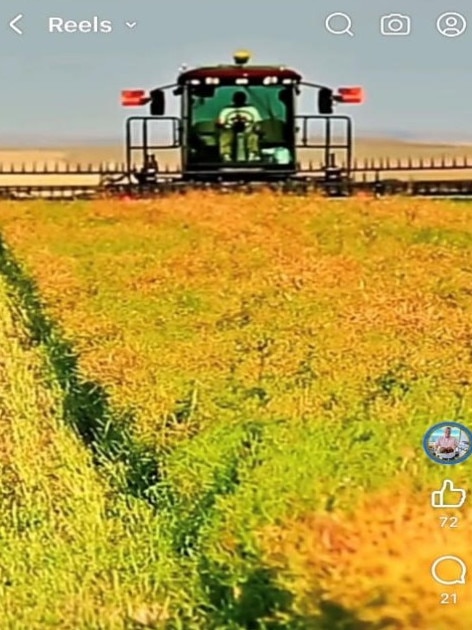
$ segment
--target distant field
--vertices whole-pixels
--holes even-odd
[[[426,428],[446,419],[471,423],[472,214],[463,203],[392,199],[342,202],[264,194],[227,196],[193,193],[183,197],[138,202],[44,203],[0,204],[0,232],[10,249],[1,248],[0,343],[8,349],[9,368],[0,379],[0,463],[13,471],[5,480],[0,533],[8,531],[9,553],[1,564],[12,587],[0,581],[0,601],[7,597],[7,620],[15,630],[62,622],[62,627],[119,629],[141,627],[224,630],[469,630],[472,625],[472,583],[458,588],[459,604],[442,607],[439,596],[446,589],[430,580],[430,564],[444,552],[471,558],[471,506],[462,507],[457,530],[442,529],[428,498],[446,476],[468,489],[470,463],[446,469],[427,460],[420,445]],[[24,497],[13,494],[18,473],[26,481]],[[94,445],[101,467],[95,468],[88,457]],[[159,476],[152,481],[148,473],[156,462]],[[29,583],[26,578],[36,565],[42,568]],[[53,447],[66,459],[56,464]]]
[[[123,148],[119,146],[91,147],[87,146],[44,149],[0,149],[0,164],[20,166],[24,164],[28,166],[34,163],[46,165],[50,168],[57,164],[63,169],[68,164],[86,166],[90,164],[97,165],[102,163],[119,164],[124,161]],[[383,139],[377,140],[357,140],[354,155],[360,160],[367,158],[384,158],[389,157],[393,159],[410,157],[414,159],[433,157],[439,158],[443,156],[448,158],[468,156],[472,160],[472,146],[444,145],[431,145],[416,143],[409,143]],[[9,176],[0,174],[0,186],[15,183],[20,185],[49,183],[59,185],[76,182],[84,185],[97,183],[99,178],[82,175],[80,181],[67,175],[42,177],[36,176]],[[169,150],[157,154],[161,167],[177,168],[179,164],[179,151]],[[300,150],[300,162],[305,165],[312,161],[318,164],[324,157],[314,150]],[[444,175],[422,173],[421,178],[440,177],[446,179],[452,177],[472,178],[472,171],[462,171],[457,174],[452,173]],[[399,174],[391,174],[391,177],[405,178],[411,175]],[[417,173],[415,177],[420,177]]]
[[[52,162],[58,160],[66,162],[82,164],[108,162],[120,162],[124,160],[124,150],[119,144],[112,146],[77,146],[43,149],[0,149],[0,162],[8,163],[12,162],[17,163],[48,160]],[[385,139],[376,139],[366,140],[358,139],[355,143],[355,154],[361,159],[368,157],[403,157],[440,156],[444,154],[450,156],[472,156],[472,147],[467,145],[414,143]],[[175,164],[178,159],[178,152],[174,150],[160,152],[163,163]],[[308,160],[316,156],[316,152],[311,150],[301,150],[302,160]]]

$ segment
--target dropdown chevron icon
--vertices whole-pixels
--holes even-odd
[[[136,21],[130,22],[132,21],[126,21],[125,24],[129,29],[134,29],[136,27],[137,23]]]

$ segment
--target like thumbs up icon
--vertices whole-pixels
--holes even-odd
[[[433,508],[459,508],[464,505],[466,498],[466,491],[461,488],[455,488],[452,480],[445,479],[440,490],[434,491],[431,494],[431,504]],[[446,498],[446,492],[448,495]]]

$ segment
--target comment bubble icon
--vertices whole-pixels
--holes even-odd
[[[435,560],[431,567],[431,574],[434,580],[439,583],[446,586],[459,585],[466,585],[467,567],[461,558],[451,555],[444,555]]]

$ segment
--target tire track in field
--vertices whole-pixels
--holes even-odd
[[[58,424],[62,395],[47,369],[42,348],[31,347],[26,331],[11,309],[11,301],[4,278],[0,276],[0,404],[0,502],[0,538],[5,534],[5,528],[13,538],[25,531],[31,531],[56,517],[67,517],[77,513],[77,509],[87,505],[85,520],[93,526],[100,521],[106,487],[94,468],[90,466],[90,454],[67,428]],[[0,590],[6,583],[2,579],[6,549],[2,544],[0,570]],[[60,505],[54,505],[54,499],[60,498]]]
[[[147,501],[152,505],[157,505],[158,499],[155,489],[160,478],[160,467],[155,452],[135,440],[131,429],[133,418],[129,413],[120,413],[113,409],[106,390],[97,383],[85,380],[80,374],[78,357],[71,344],[66,340],[58,326],[45,314],[43,304],[34,281],[28,277],[0,235],[0,274],[5,280],[13,308],[29,335],[29,342],[34,346],[43,346],[55,379],[62,390],[62,414],[66,423],[73,428],[93,454],[94,463],[105,470],[124,493]]]
[[[6,281],[13,306],[28,333],[30,344],[44,347],[50,367],[62,392],[62,416],[67,424],[73,428],[88,448],[92,451],[94,463],[105,470],[117,484],[119,490],[136,498],[144,499],[154,507],[173,514],[173,521],[177,520],[173,544],[177,555],[187,557],[197,546],[204,526],[214,515],[217,503],[217,498],[235,492],[239,483],[239,469],[244,466],[252,451],[250,445],[258,444],[264,439],[256,425],[249,421],[242,432],[241,446],[234,458],[229,458],[224,472],[215,470],[213,482],[194,505],[189,507],[181,500],[179,489],[172,486],[165,477],[163,464],[168,453],[162,454],[141,444],[132,433],[133,417],[129,412],[118,412],[111,403],[109,395],[99,383],[85,380],[80,373],[78,355],[57,324],[47,314],[36,283],[24,270],[0,233],[0,274]],[[196,518],[203,513],[206,517]]]

